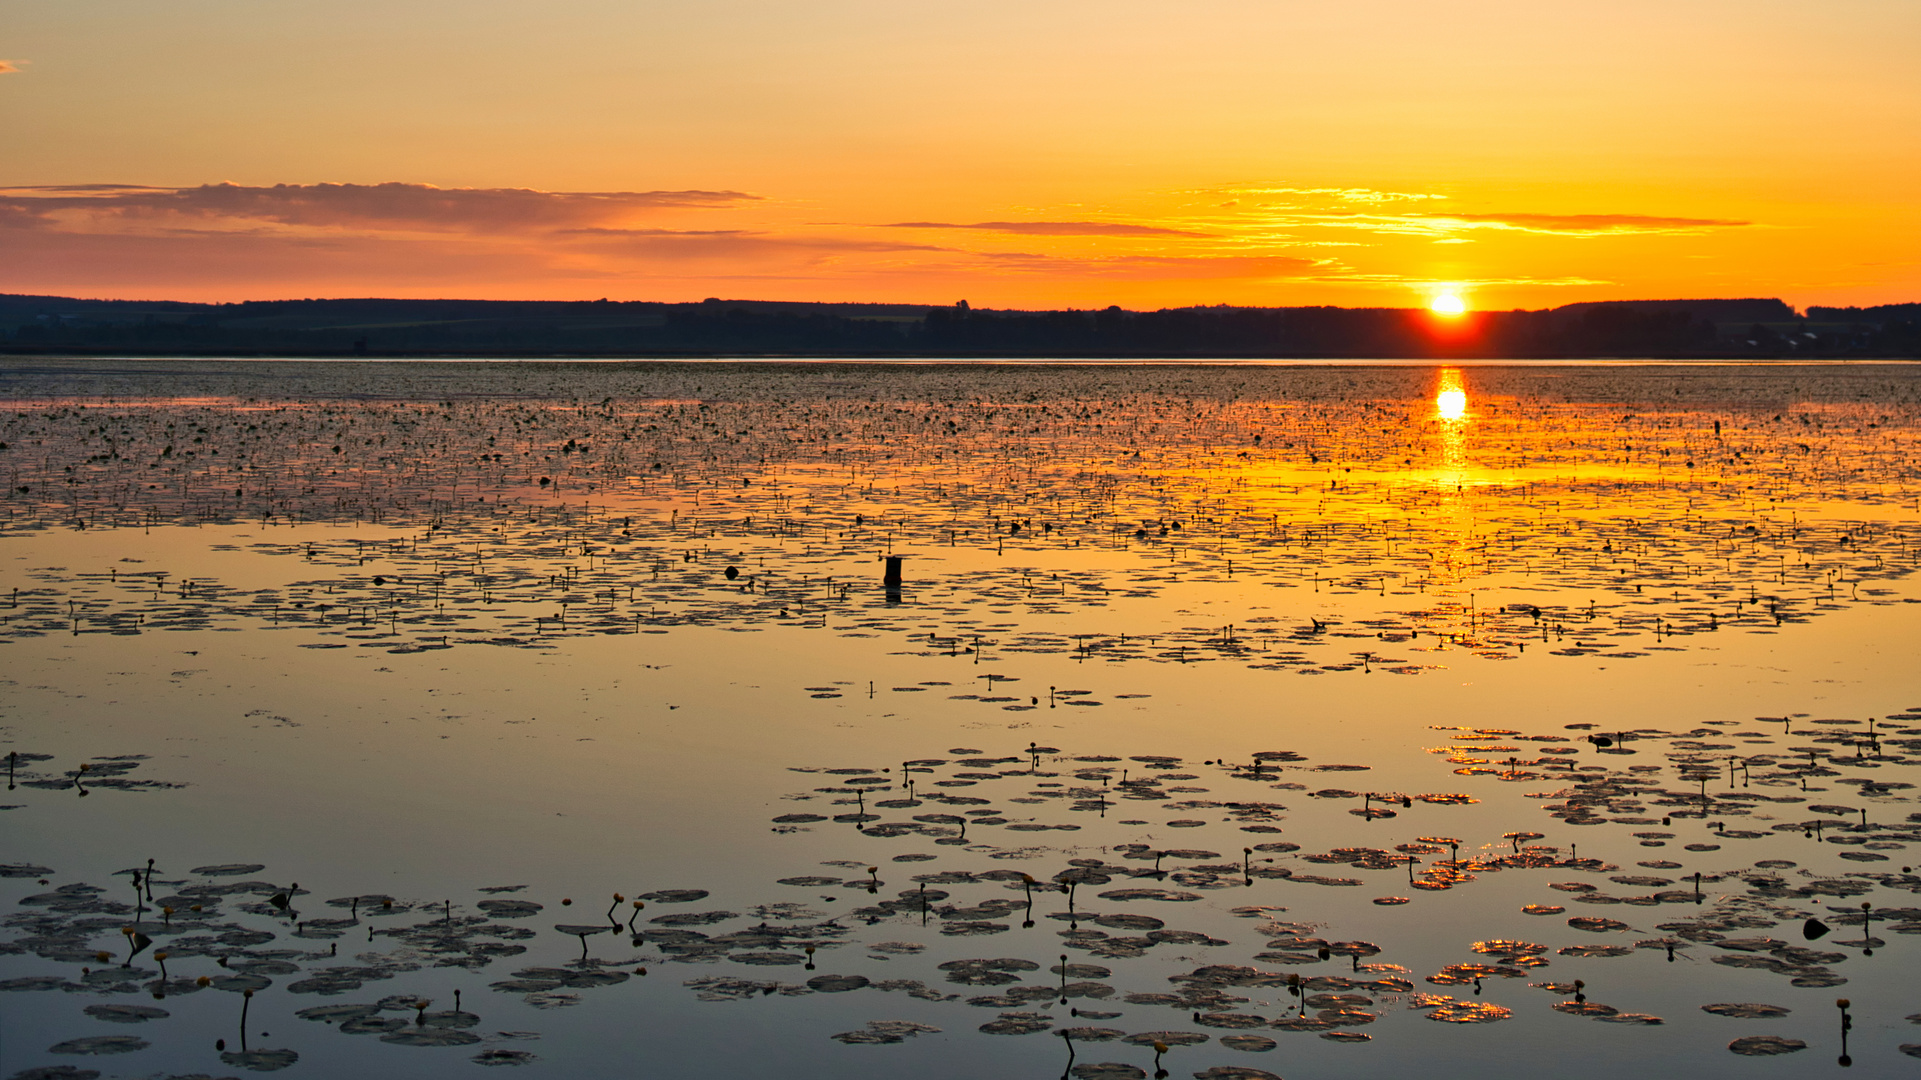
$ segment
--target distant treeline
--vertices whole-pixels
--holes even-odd
[[[1776,298],[1578,303],[1539,311],[1478,312],[1450,320],[1420,309],[1195,307],[1133,312],[1121,309],[1033,311],[914,305],[708,300],[696,303],[359,299],[274,301],[215,304],[0,295],[0,350],[13,353],[245,356],[714,356],[718,355],[1000,357],[1666,358],[1921,357],[1921,303],[1861,308],[1811,308],[1804,317]]]

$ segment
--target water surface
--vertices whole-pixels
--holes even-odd
[[[13,752],[0,932],[0,1075],[468,1074],[477,1069],[815,1075],[1206,1076],[1615,1075],[1627,1067],[1730,1076],[1840,1069],[1843,995],[1852,1071],[1904,1075],[1910,1060],[1916,779],[1917,368],[1905,365],[1224,366],[119,362],[26,360],[0,370],[7,514],[0,537],[1,750]]]

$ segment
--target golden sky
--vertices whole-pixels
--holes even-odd
[[[367,295],[531,298],[868,300],[1029,307],[1196,304],[1414,306],[1451,289],[1482,309],[1622,298],[1779,296],[1798,306],[1921,300],[1921,4],[1910,0],[1582,0],[1572,3],[1406,0],[987,0],[958,6],[851,0],[552,0],[538,4],[475,0],[11,0],[0,46],[0,292],[213,300]]]

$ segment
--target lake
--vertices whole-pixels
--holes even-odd
[[[587,1075],[979,1078],[1522,1076],[1912,1074],[1921,1046],[1913,974],[1921,922],[1921,668],[1921,364],[1271,364],[119,361],[13,357],[0,363],[0,744],[10,776],[0,827],[0,1077],[59,1077]]]

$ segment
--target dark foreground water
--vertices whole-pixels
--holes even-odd
[[[1912,1074],[1916,1066],[1921,602],[1921,368],[1914,366],[1203,366],[174,362],[10,361],[0,369],[0,747],[10,771],[0,856],[0,1077],[476,1074],[978,1078],[1521,1076]]]

